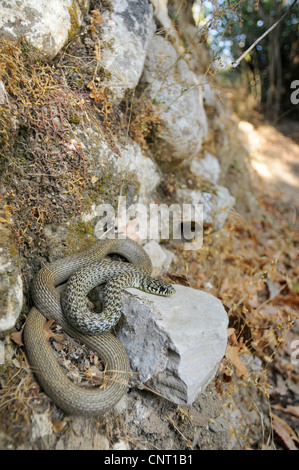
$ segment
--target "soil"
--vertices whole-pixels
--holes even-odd
[[[299,125],[298,121],[286,120],[275,125],[262,121],[260,117],[256,116],[251,122],[241,121],[239,126],[244,142],[249,149],[251,165],[259,176],[267,192],[271,193],[277,199],[284,203],[292,205],[298,210],[299,202],[298,198],[299,176]]]

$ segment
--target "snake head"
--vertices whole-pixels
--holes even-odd
[[[170,284],[160,279],[154,279],[150,277],[148,277],[146,281],[146,284],[144,290],[150,293],[162,296],[168,296],[172,295],[176,292],[175,291],[174,287]]]

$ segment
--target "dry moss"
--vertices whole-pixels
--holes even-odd
[[[161,121],[160,114],[161,110],[158,105],[154,105],[149,98],[144,97],[132,103],[132,110],[129,106],[128,119],[128,126],[133,139],[140,145],[143,150],[148,150],[154,141],[155,136],[160,129],[161,125]]]
[[[2,105],[0,139],[2,144],[0,149],[1,169],[1,219],[12,227],[20,247],[30,247],[34,245],[40,248],[46,246],[46,237],[44,231],[45,224],[62,222],[66,216],[78,214],[84,203],[83,193],[87,179],[84,152],[76,138],[75,133],[77,123],[82,121],[84,105],[78,96],[63,84],[61,77],[55,69],[39,61],[23,43],[13,44],[6,41],[0,41],[0,77],[9,96],[9,104]]]

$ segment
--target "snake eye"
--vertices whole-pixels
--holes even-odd
[[[171,295],[175,293],[175,290],[171,284],[166,284],[164,287],[164,291],[165,295]]]

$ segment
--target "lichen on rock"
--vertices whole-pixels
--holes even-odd
[[[0,332],[4,332],[13,328],[23,306],[23,285],[18,252],[16,248],[14,239],[11,230],[2,223],[0,223],[0,307]]]

